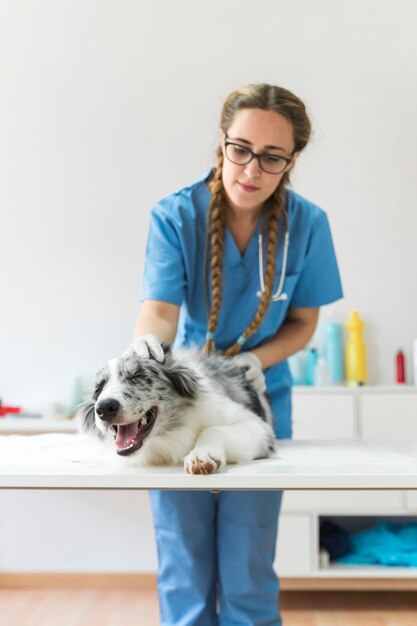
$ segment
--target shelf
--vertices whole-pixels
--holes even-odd
[[[336,385],[324,387],[298,385],[294,385],[292,388],[294,395],[338,395],[342,394],[359,395],[369,394],[376,395],[388,394],[411,395],[417,395],[417,386],[408,384],[406,385],[365,385],[356,387],[352,387],[345,385]]]
[[[391,567],[375,565],[352,565],[333,563],[325,568],[320,568],[314,575],[321,578],[332,577],[355,578],[417,578],[417,567]]]
[[[75,420],[55,420],[40,418],[0,418],[0,435],[11,434],[37,434],[58,432],[63,433],[77,433],[77,426]]]

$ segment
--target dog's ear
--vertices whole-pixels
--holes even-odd
[[[171,343],[163,342],[161,344],[165,357],[170,356],[172,353],[172,345]]]
[[[174,391],[184,398],[195,399],[197,396],[198,383],[194,372],[183,366],[173,363],[173,364],[165,368],[165,374]]]
[[[89,400],[77,406],[76,417],[83,433],[95,432],[95,434],[102,435],[96,427],[95,420],[95,401]]]

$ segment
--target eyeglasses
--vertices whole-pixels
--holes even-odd
[[[257,159],[261,170],[269,174],[281,174],[291,162],[292,159],[278,155],[268,153],[264,154],[259,154],[252,151],[250,149],[239,144],[228,141],[227,136],[224,141],[225,151],[228,160],[233,163],[239,165],[247,165],[253,158]]]

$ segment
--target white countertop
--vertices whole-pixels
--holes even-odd
[[[77,424],[75,419],[63,419],[31,418],[14,418],[4,418],[0,419],[0,435],[5,434],[22,434],[26,435],[58,432],[73,433],[77,433]]]
[[[371,442],[356,440],[296,441],[278,440],[276,457],[240,465],[229,465],[220,472],[210,476],[192,475],[186,474],[180,466],[130,467],[112,451],[110,456],[94,439],[74,434],[53,433],[29,436],[16,435],[0,436],[0,488],[81,489],[276,489],[296,490],[351,489],[357,490],[368,489],[408,489],[417,490],[417,445],[406,449],[392,446],[387,447]]]

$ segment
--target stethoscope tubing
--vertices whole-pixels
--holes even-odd
[[[271,296],[271,301],[275,302],[280,301],[286,301],[289,296],[283,291],[288,259],[288,251],[290,239],[290,225],[287,211],[284,208],[283,213],[285,221],[285,228],[282,266],[279,283],[276,293]],[[256,292],[257,297],[261,298],[265,288],[264,279],[263,246],[263,234],[262,234],[265,218],[263,218],[259,228],[258,241],[258,258],[259,276],[260,290]],[[205,303],[207,314],[209,317],[210,305],[210,301],[207,276],[208,272],[209,240],[208,231],[209,233],[209,221],[208,219],[207,230],[204,253],[203,274]]]
[[[285,301],[288,299],[288,295],[283,290],[287,265],[289,241],[290,239],[290,229],[287,211],[284,208],[283,212],[286,224],[286,228],[284,236],[283,258],[279,284],[276,293],[271,296],[271,301],[275,302],[278,301]],[[260,290],[257,291],[257,297],[261,298],[265,288],[264,281],[263,254],[263,221],[260,227],[258,237],[258,260],[259,274]]]

